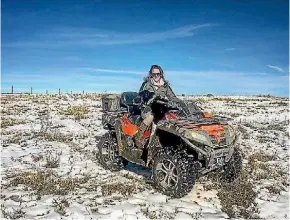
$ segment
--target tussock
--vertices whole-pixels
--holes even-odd
[[[19,124],[23,124],[28,123],[24,120],[22,120],[10,118],[1,117],[1,128],[6,128],[10,126],[18,125]]]
[[[56,141],[65,143],[69,143],[73,140],[73,136],[71,135],[65,135],[61,133],[59,133],[53,132],[55,133],[49,132],[35,132],[34,135],[36,137],[43,139],[47,141]]]
[[[59,114],[64,115],[72,115],[76,118],[74,119],[78,121],[81,119],[85,119],[87,114],[88,114],[89,110],[87,106],[73,106],[66,109],[63,109],[59,110]]]
[[[58,195],[65,195],[72,191],[81,183],[83,183],[82,179],[78,178],[61,178],[55,173],[51,171],[39,171],[35,172],[27,171],[28,172],[17,173],[14,178],[10,181],[9,185],[12,186],[17,186],[21,184],[25,185],[26,186],[32,190],[36,191],[36,194],[40,196],[45,195],[53,194]]]
[[[253,213],[257,212],[257,205],[255,201],[257,194],[254,190],[254,184],[249,181],[249,173],[245,170],[243,170],[240,176],[237,180],[232,183],[224,183],[219,185],[218,192],[218,196],[220,200],[223,211],[228,214],[230,218],[238,218],[240,217],[250,219],[248,218],[252,218]]]
[[[108,183],[106,184],[101,186],[101,188],[103,196],[107,196],[111,195],[115,193],[118,193],[124,195],[130,195],[136,192],[137,192],[137,186],[135,184],[131,183]]]

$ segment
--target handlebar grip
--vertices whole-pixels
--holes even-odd
[[[160,100],[156,100],[156,103],[166,106],[167,108],[171,108],[179,110],[182,110],[182,108],[175,103],[169,102],[171,101],[167,102],[169,101],[165,102]]]
[[[162,101],[160,100],[156,100],[156,103],[160,104],[167,105],[167,102]]]

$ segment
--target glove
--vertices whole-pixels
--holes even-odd
[[[182,102],[179,102],[179,103],[180,110],[184,110],[182,111],[187,115],[191,114],[190,113],[188,105],[184,102],[180,101]]]
[[[179,107],[178,103],[171,101],[168,102],[168,106],[169,106],[173,108],[179,109],[180,111],[180,105]]]
[[[169,98],[168,100],[167,96],[160,96],[161,100],[165,101],[169,101]]]
[[[139,105],[143,102],[143,98],[140,96],[138,96],[133,99],[133,104],[138,105]]]

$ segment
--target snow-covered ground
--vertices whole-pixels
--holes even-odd
[[[3,95],[1,102],[1,179],[1,219],[145,219],[229,219],[231,208],[223,207],[224,202],[230,202],[232,198],[226,199],[222,195],[221,188],[216,188],[213,179],[205,177],[198,180],[192,191],[182,199],[172,199],[157,192],[152,185],[150,178],[150,170],[130,163],[125,170],[118,172],[111,172],[102,168],[96,158],[96,145],[101,135],[106,132],[101,126],[101,103],[97,95],[78,95]],[[244,166],[248,173],[249,181],[255,193],[255,209],[251,214],[251,218],[273,219],[289,219],[289,108],[289,99],[276,97],[212,96],[191,96],[180,98],[190,100],[195,100],[199,106],[215,115],[221,115],[231,117],[241,132],[239,144],[244,154]],[[238,192],[237,198],[244,193]],[[248,216],[242,213],[239,217]]]

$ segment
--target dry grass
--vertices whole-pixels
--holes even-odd
[[[252,216],[257,210],[257,205],[255,201],[257,194],[254,190],[254,186],[252,182],[249,181],[249,175],[246,170],[243,170],[240,176],[237,180],[232,183],[226,183],[220,184],[218,188],[218,192],[217,196],[218,196],[221,202],[222,210],[223,212],[227,213],[230,218],[240,218],[238,217],[247,218],[252,218]]]
[[[269,185],[271,186],[266,186],[265,188],[270,192],[268,193],[274,194],[278,194],[279,196],[282,190],[281,187],[277,186]]]
[[[236,118],[240,116],[242,114],[238,113],[228,113],[228,115],[234,118]]]
[[[22,139],[21,135],[19,134],[15,134],[17,135],[14,135],[10,138],[8,139],[6,143],[9,144],[7,143],[12,144],[20,144],[20,143]]]
[[[23,124],[28,123],[24,120],[15,119],[11,118],[7,118],[1,117],[1,128],[6,128],[10,126],[18,125],[19,124]]]
[[[254,180],[259,181],[265,179],[269,180],[270,179],[278,179],[283,180],[287,174],[286,172],[275,166],[270,165],[266,163],[260,162],[255,163],[250,167],[249,168],[251,174],[251,178]]]
[[[209,101],[207,99],[201,98],[198,98],[194,99],[194,102],[197,103],[206,103]],[[189,102],[190,102],[190,101],[189,100]]]
[[[243,124],[243,125],[252,129],[255,130],[257,129],[256,125],[253,123],[246,122],[246,123]]]
[[[86,118],[86,114],[88,114],[89,110],[90,109],[86,106],[73,106],[66,109],[63,109],[59,110],[59,114],[64,115],[72,115],[76,118],[74,119],[78,121],[81,119],[85,119]]]
[[[238,125],[237,127],[238,131],[242,133],[243,135],[247,134],[247,129],[245,129],[242,125]]]
[[[215,97],[210,100],[215,101],[219,101],[229,103],[229,102],[232,103],[236,103],[236,100],[231,98],[219,98]]]
[[[252,154],[248,157],[248,160],[250,165],[256,163],[258,161],[262,162],[266,162],[271,161],[276,159],[277,158],[273,155],[269,155],[261,151],[257,152],[256,152]]]
[[[270,124],[272,125],[268,125],[267,129],[270,130],[284,131],[286,127],[284,128],[283,124]]]
[[[55,168],[59,167],[60,161],[60,154],[61,156],[62,152],[57,153],[57,152],[48,151],[46,157],[45,155],[46,161],[45,167],[48,168]]]
[[[174,219],[176,214],[178,213],[177,207],[176,209],[175,207],[175,211],[176,212],[172,213],[165,212],[161,210],[150,210],[148,206],[144,206],[146,207],[141,207],[140,211],[146,216],[146,218],[151,220],[162,219]],[[200,218],[194,218],[196,217],[192,215],[193,219],[198,219]],[[194,213],[198,215],[197,216],[201,213]]]
[[[22,184],[35,191],[36,191],[36,195],[40,196],[53,194],[56,195],[65,195],[72,191],[80,184],[84,182],[84,178],[69,178],[63,179],[58,177],[57,174],[51,171],[39,171],[35,172],[27,171],[28,172],[15,173],[9,183],[9,186],[17,186],[21,184]]]
[[[250,155],[248,159],[248,163],[247,168],[248,168],[252,178],[257,181],[264,179],[266,179],[277,178],[281,176],[279,173],[280,170],[279,169],[269,165],[269,164],[266,162],[275,160],[277,158],[273,155],[272,155],[264,154],[266,153],[259,151],[261,152],[257,152]]]
[[[215,189],[216,189],[217,185],[213,183],[208,183],[210,184],[204,184],[203,187],[205,191],[209,191]]]
[[[152,219],[157,219],[156,213],[154,212],[150,212],[148,207],[143,207],[145,208],[141,208],[141,211],[147,218]]]
[[[103,196],[107,196],[111,195],[115,193],[120,193],[122,195],[130,195],[136,192],[137,192],[137,185],[132,183],[108,183],[106,184],[101,186],[102,188],[102,192]]]
[[[72,135],[66,135],[59,133],[43,132],[35,132],[34,135],[36,137],[41,138],[47,141],[56,141],[60,142],[69,143],[71,142],[73,138]]]
[[[101,96],[103,95],[99,94],[85,94],[81,96],[83,97],[81,98],[85,99],[89,99],[94,101],[98,101],[101,100]]]
[[[5,104],[13,102],[16,100],[16,96],[12,96],[6,95],[8,96],[3,95],[2,97],[1,95],[1,104]]]
[[[35,162],[37,162],[43,159],[44,157],[44,156],[40,154],[38,155],[31,155],[32,160]]]
[[[256,137],[259,143],[268,143],[272,142],[273,138],[272,140],[269,136],[265,135],[257,135]]]
[[[2,203],[1,206],[1,217],[4,217],[6,219],[15,219],[24,218],[25,216],[25,212],[21,209],[23,208],[17,209],[13,209],[13,211],[9,211]]]
[[[58,199],[54,199],[52,203],[52,207],[54,207],[55,212],[59,213],[61,215],[65,215],[66,213],[65,209],[70,205],[68,201],[64,198],[56,198]]]
[[[285,106],[289,106],[289,102],[284,102],[286,101],[282,102],[284,101],[276,101],[268,103],[271,105]]]

